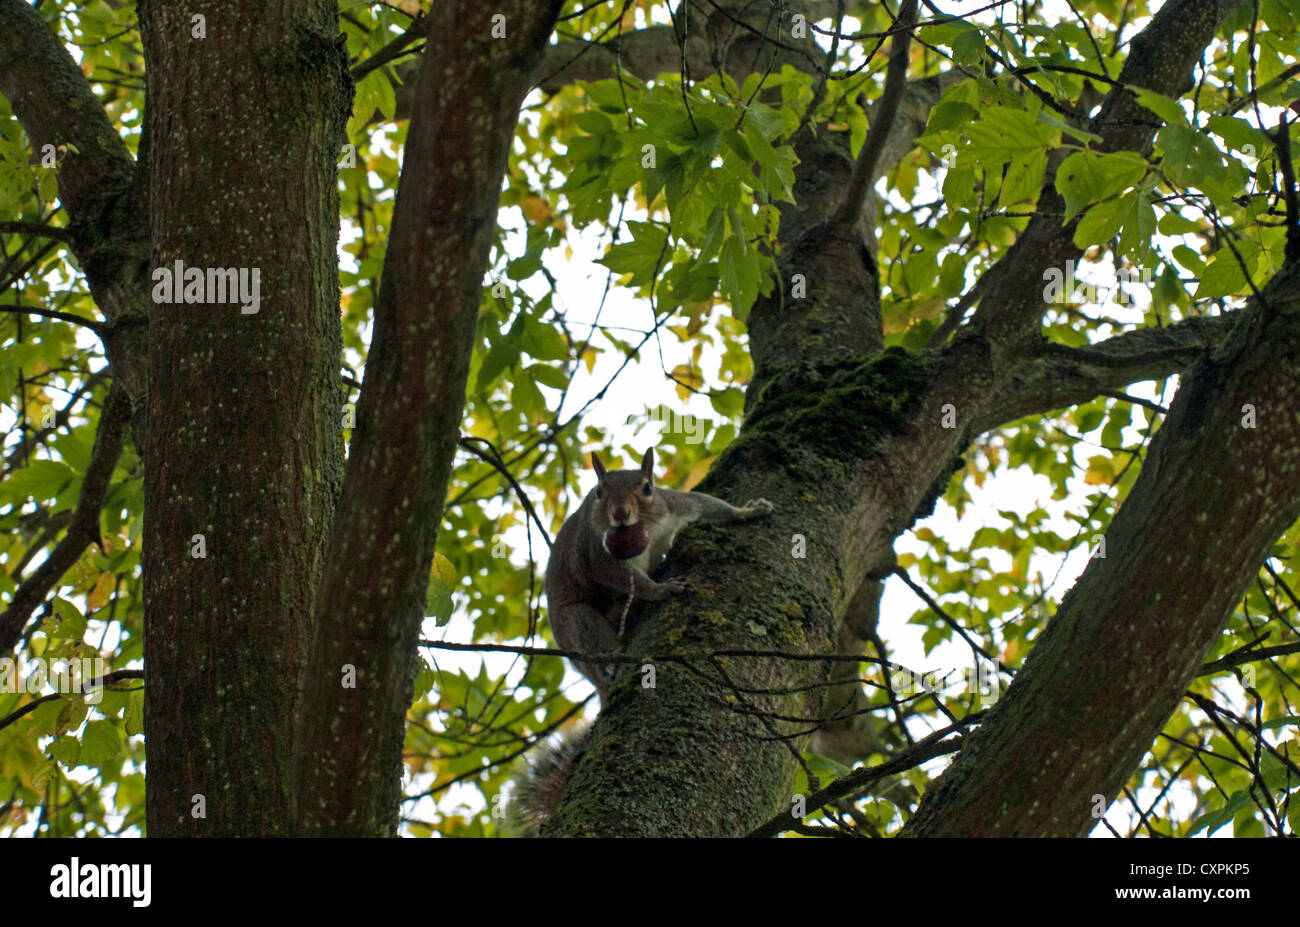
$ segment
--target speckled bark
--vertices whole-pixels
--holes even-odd
[[[439,3],[431,9],[426,53],[407,141],[352,447],[322,593],[306,691],[308,704],[298,745],[299,829],[305,833],[382,835],[395,832],[400,805],[401,751],[414,680],[417,641],[440,514],[456,444],[488,251],[495,223],[500,188],[521,102],[562,3],[515,0],[499,4]],[[355,667],[356,686],[341,686],[343,666]],[[495,37],[493,17],[500,15],[505,36]]]
[[[338,36],[336,5],[322,0],[226,0],[178,5],[150,0],[139,7],[147,70],[152,267],[259,268],[260,311],[244,315],[239,305],[153,303],[149,312],[149,439],[146,445],[144,554],[146,669],[145,731],[149,754],[147,812],[150,835],[284,834],[291,831],[291,759],[298,690],[310,640],[314,578],[319,574],[342,466],[336,167],[352,90]],[[206,38],[191,37],[194,15],[205,16]],[[196,535],[202,535],[205,557],[194,557]],[[197,795],[204,799],[205,817],[195,817]]]

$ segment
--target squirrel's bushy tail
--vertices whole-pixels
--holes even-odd
[[[579,757],[585,749],[591,725],[584,723],[561,734],[559,738],[546,741],[540,744],[529,754],[521,768],[513,777],[514,789],[508,810],[507,829],[514,836],[537,837],[541,828],[557,808]]]

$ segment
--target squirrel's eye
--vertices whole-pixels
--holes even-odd
[[[598,499],[602,498],[602,491],[600,486],[598,485],[595,490],[595,497]]]
[[[642,491],[644,496],[649,497],[653,495],[653,488],[651,483],[648,482],[643,485]]]

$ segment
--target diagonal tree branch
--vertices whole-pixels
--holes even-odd
[[[21,0],[0,0],[0,89],[29,136],[38,156],[45,146],[71,146],[59,161],[59,193],[71,216],[84,218],[105,200],[126,188],[132,180],[134,164],[128,151],[75,61],[45,24],[36,9]]]
[[[303,701],[306,706],[295,749],[298,830],[311,834],[383,835],[396,830],[406,712],[411,702],[429,571],[457,439],[482,290],[482,277],[495,227],[500,190],[520,107],[563,2],[514,0],[489,7],[464,1],[434,5],[428,16],[428,37],[445,53],[423,59],[375,313],[374,329],[352,445],[319,591]],[[354,665],[359,686],[351,689],[338,685],[339,666]],[[505,35],[496,34],[496,15],[504,16]]]
[[[145,179],[81,70],[32,5],[18,0],[0,0],[0,89],[31,140],[38,157],[47,146],[66,146],[59,158],[59,195],[69,215],[69,224],[56,237],[70,242],[98,307],[110,323],[105,345],[116,381],[131,397],[137,441],[143,439],[147,344],[143,324],[147,313],[149,252],[145,203]],[[141,143],[142,154],[147,146],[147,136]]]
[[[1168,327],[1134,329],[1086,348],[1072,348],[1044,342],[1036,352],[1025,357],[1007,376],[1008,388],[982,408],[975,422],[976,435],[1023,417],[1079,404],[1138,382],[1162,379],[1186,369],[1200,354],[1224,342],[1242,313],[1232,312],[1220,316],[1186,319]]]
[[[65,535],[48,557],[16,590],[8,607],[0,617],[0,654],[10,653],[21,639],[31,614],[71,566],[76,563],[87,546],[100,541],[99,524],[100,512],[110,484],[111,475],[122,452],[126,427],[130,412],[130,404],[124,389],[114,383],[100,416],[95,442],[72,520]]]
[[[912,28],[916,23],[918,0],[904,0],[894,24],[897,30],[893,36],[883,92],[873,111],[872,124],[860,150],[843,202],[832,221],[851,224],[856,221],[862,210],[871,181],[876,177],[879,161],[887,139],[891,132],[905,88]]]
[[[1131,42],[1130,53],[1116,85],[1112,87],[1088,129],[1102,138],[1097,150],[1150,152],[1159,123],[1154,114],[1140,105],[1130,87],[1146,88],[1176,99],[1192,86],[1192,70],[1222,22],[1242,4],[1243,0],[1170,0]],[[989,337],[994,349],[1011,356],[1030,347],[1038,332],[1038,322],[1047,306],[1038,287],[1025,286],[1025,280],[1042,280],[1046,269],[1063,267],[1083,252],[1072,242],[1077,219],[1062,226],[1058,217],[1064,214],[1064,203],[1050,170],[1038,199],[1037,213],[1009,250],[978,282],[979,307],[968,325]],[[944,336],[955,328],[961,317],[955,315],[940,329]]]
[[[1006,693],[903,831],[908,836],[1086,835],[1097,822],[1093,810],[1114,799],[1197,675],[1237,602],[1278,537],[1300,517],[1300,437],[1294,428],[1294,400],[1300,381],[1300,263],[1286,265],[1240,316],[1229,340],[1190,369],[1135,484],[1080,579],[1068,593]]]

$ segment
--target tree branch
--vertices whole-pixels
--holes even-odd
[[[1007,691],[902,832],[909,836],[1086,835],[1097,822],[1092,809],[1116,796],[1178,704],[1191,681],[1205,670],[1204,658],[1278,537],[1300,516],[1300,438],[1293,426],[1294,397],[1300,390],[1300,263],[1288,263],[1238,317],[1227,344],[1189,370],[1165,421],[1153,439],[1138,479],[1106,531],[1105,542],[1063,601]],[[1257,411],[1252,419],[1243,421],[1242,408],[1248,404]]]
[[[876,170],[877,162],[892,128],[901,97],[905,88],[912,28],[916,24],[918,0],[903,0],[895,25],[898,31],[893,35],[883,94],[874,111],[872,124],[862,146],[844,199],[833,221],[851,225],[857,221]]]
[[[444,53],[423,56],[374,316],[374,335],[367,360],[351,448],[316,601],[303,704],[311,706],[298,726],[294,756],[297,828],[307,834],[383,835],[396,830],[406,713],[411,701],[428,576],[456,445],[481,296],[482,274],[493,238],[501,185],[521,105],[554,26],[562,1],[511,0],[488,7],[464,0],[434,5],[428,15],[428,36]],[[364,688],[352,691],[336,685],[337,666],[353,663]],[[511,25],[503,38],[492,39],[496,11]]]
[[[930,734],[890,760],[872,767],[862,767],[840,778],[808,797],[805,806],[806,814],[815,811],[831,801],[860,790],[880,779],[910,769],[938,756],[956,752],[963,748],[963,738],[946,739],[953,734],[980,721],[987,712],[974,712],[957,722]],[[772,837],[795,827],[798,821],[786,810],[746,835],[753,838]]]
[[[76,563],[87,546],[100,541],[99,516],[113,471],[123,449],[125,429],[130,415],[130,403],[124,389],[117,383],[112,386],[100,417],[94,446],[71,523],[66,534],[49,556],[15,592],[5,612],[0,615],[0,654],[11,652],[21,639],[30,615],[71,566]]]
[[[68,229],[35,222],[13,221],[0,222],[0,233],[13,234],[13,233],[34,235],[66,243],[71,241]]]
[[[85,327],[102,337],[105,333],[105,326],[100,322],[71,314],[35,306],[30,306],[18,304],[0,304],[0,312],[18,314],[25,314],[67,322]]]
[[[71,243],[99,310],[111,325],[142,320],[147,316],[149,248],[146,181],[81,69],[31,4],[18,0],[0,0],[0,94],[6,97],[39,156],[47,146],[64,147],[58,161],[59,195],[69,215],[67,228],[33,232]],[[144,438],[147,345],[144,325],[130,325],[104,339],[116,383],[125,388],[139,414],[135,422],[137,441]],[[139,146],[142,153],[148,148],[148,128]]]
[[[135,163],[76,62],[45,24],[36,9],[21,0],[0,0],[0,91],[9,101],[14,113],[25,128],[38,156],[45,145],[71,145],[59,163],[59,194],[71,216],[81,216],[102,200],[130,185]]]
[[[1192,70],[1221,24],[1244,0],[1172,0],[1164,5],[1131,43],[1131,50],[1118,80],[1103,101],[1097,116],[1087,126],[1102,139],[1094,148],[1102,152],[1123,151],[1151,152],[1158,119],[1138,103],[1131,87],[1146,88],[1176,99],[1192,85]],[[1007,253],[980,279],[981,298],[969,326],[984,331],[996,351],[1012,355],[1025,349],[1037,334],[1039,321],[1047,306],[1038,286],[1025,286],[1025,280],[1040,281],[1048,268],[1060,268],[1083,253],[1072,241],[1078,218],[1064,225],[1054,216],[1064,214],[1064,199],[1055,189],[1055,178],[1050,171],[1038,199],[1038,216],[1031,220]]]
[[[1242,313],[1232,312],[1220,316],[1186,319],[1167,327],[1135,329],[1082,349],[1044,342],[1037,352],[1025,356],[1008,375],[1009,388],[991,400],[978,414],[974,431],[977,435],[1023,417],[1077,405],[1138,382],[1162,379],[1182,371],[1200,354],[1224,342]]]

